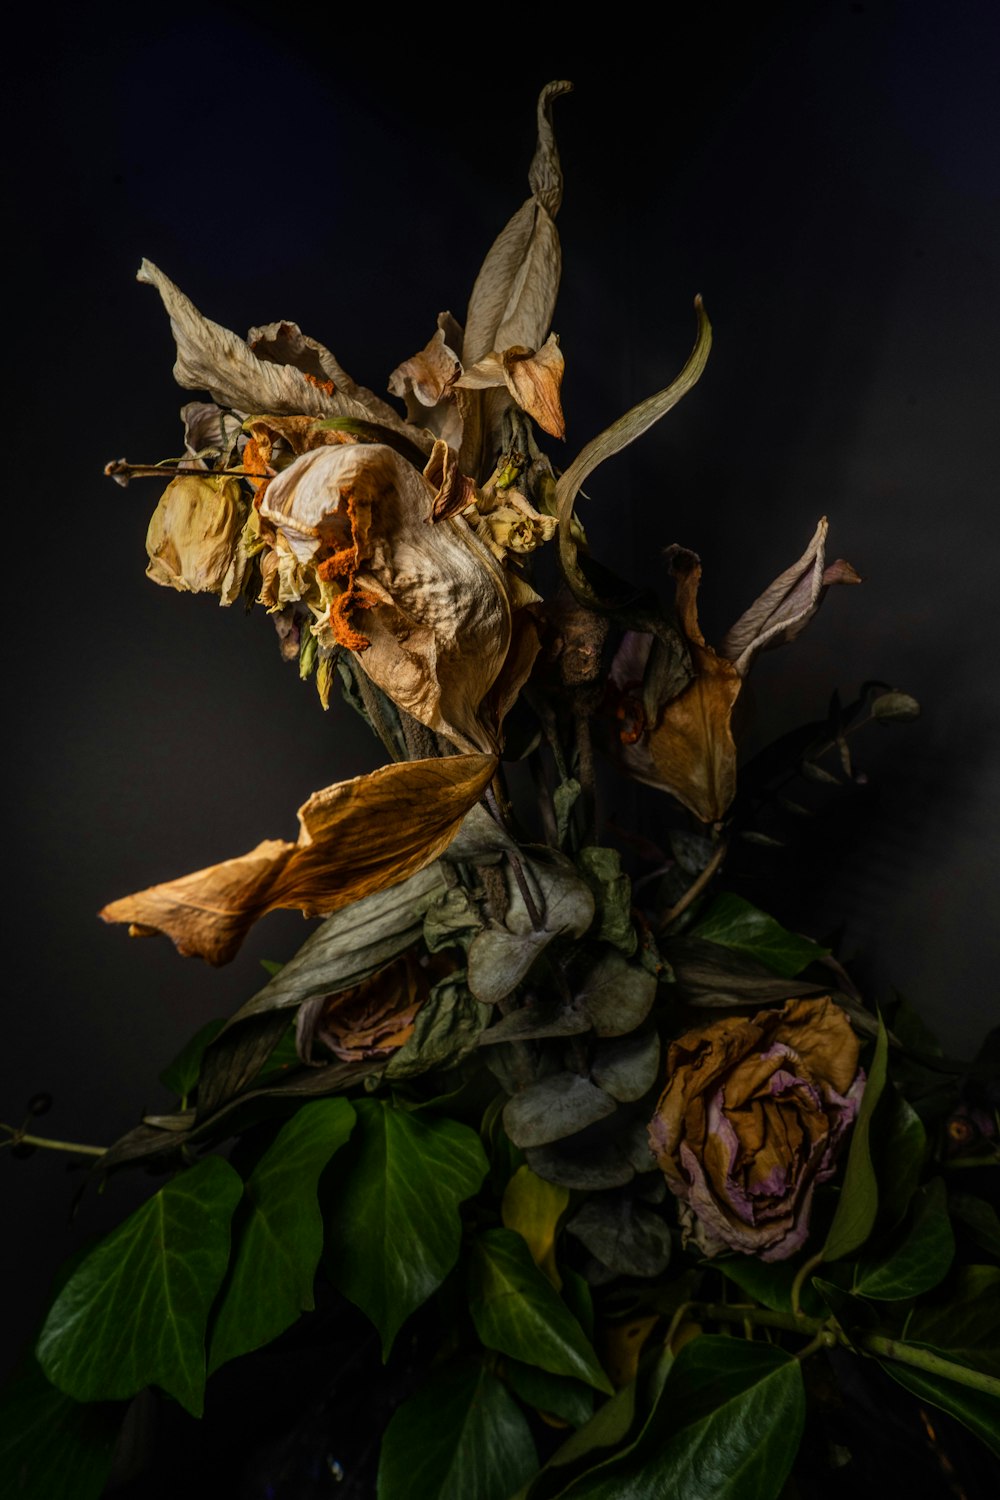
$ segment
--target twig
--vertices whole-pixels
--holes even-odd
[[[672,907],[665,912],[659,924],[659,930],[662,931],[680,916],[693,903],[706,887],[719,869],[728,851],[728,842],[722,841],[707,864],[692,884]]]
[[[23,1144],[39,1148],[57,1150],[72,1153],[100,1157],[106,1154],[107,1149],[90,1145],[47,1138],[34,1135],[0,1122],[0,1129],[9,1132],[8,1140],[0,1142],[0,1147],[7,1145],[13,1147]]]

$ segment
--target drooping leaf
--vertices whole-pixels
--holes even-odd
[[[540,1413],[557,1418],[575,1428],[588,1421],[594,1409],[594,1390],[581,1381],[553,1375],[534,1366],[507,1358],[502,1369],[507,1383],[520,1400]]]
[[[587,884],[580,878],[571,862],[562,855],[551,855],[549,860],[521,858],[522,873],[535,890],[532,894],[541,915],[540,926],[534,925],[516,879],[509,877],[509,907],[503,924],[495,922],[476,935],[468,950],[468,980],[471,991],[482,1003],[495,1004],[511,993],[524,978],[537,958],[554,938],[561,935],[581,936],[589,927],[594,915],[594,898]]]
[[[151,1384],[158,1385],[196,1417],[202,1412],[206,1371],[204,1339],[209,1310],[225,1274],[230,1248],[230,1220],[244,1189],[238,1173],[222,1158],[208,1157],[169,1182],[94,1248],[56,1296],[37,1344],[37,1356],[44,1373],[60,1390],[80,1401],[124,1400]]]
[[[435,1372],[420,1391],[395,1410],[383,1437],[379,1464],[377,1494],[381,1500],[504,1500],[531,1475],[538,1461],[528,1422],[501,1382],[477,1361],[464,1360]]]
[[[117,900],[99,913],[107,922],[128,923],[134,935],[168,934],[182,955],[196,954],[215,965],[232,959],[253,923],[274,908],[296,908],[311,916],[335,912],[430,865],[451,841],[468,809],[479,799],[497,764],[491,755],[472,754],[392,764],[317,792],[299,809],[300,831],[297,843],[269,839],[246,855]]]
[[[385,1070],[386,1078],[401,1078],[425,1072],[434,1067],[454,1065],[474,1048],[493,1014],[492,1010],[471,996],[462,973],[456,973],[439,982],[416,1014],[412,1037],[390,1058]]]
[[[965,1193],[952,1193],[949,1198],[949,1205],[952,1216],[964,1224],[977,1244],[1000,1262],[1000,1218],[993,1206],[984,1199]]]
[[[560,1221],[569,1203],[569,1191],[539,1178],[527,1165],[521,1165],[508,1181],[501,1201],[501,1216],[504,1227],[520,1234],[527,1244],[535,1263],[558,1291],[562,1285],[555,1254],[556,1236]]]
[[[579,1035],[591,1029],[591,1019],[580,1001],[544,998],[521,1005],[496,1021],[479,1038],[479,1046],[486,1046],[520,1040]]]
[[[649,1421],[632,1453],[622,1461],[609,1460],[595,1476],[585,1475],[562,1492],[567,1500],[656,1500],[667,1494],[692,1500],[777,1500],[795,1459],[807,1410],[800,1362],[774,1346],[703,1335],[681,1349],[667,1377],[654,1420]]]
[[[285,1125],[254,1168],[245,1186],[245,1216],[235,1224],[236,1242],[229,1275],[219,1302],[209,1343],[209,1371],[272,1340],[314,1306],[313,1281],[323,1246],[323,1222],[316,1191],[320,1173],[348,1138],[356,1120],[354,1110],[346,1100],[334,1098],[303,1105]]]
[[[710,907],[691,930],[691,937],[732,949],[758,961],[774,972],[788,979],[794,978],[810,963],[828,954],[830,950],[788,931],[770,916],[739,896],[731,893],[723,893],[715,898]]]
[[[872,700],[870,711],[873,718],[880,722],[909,721],[920,716],[920,706],[917,700],[910,695],[896,691],[890,691],[879,695]]]
[[[633,955],[639,941],[631,915],[631,882],[621,869],[621,855],[616,849],[592,845],[581,850],[576,858],[578,866],[590,885],[595,897],[596,913],[592,930],[593,936],[618,948],[629,958]]]
[[[553,803],[556,821],[557,840],[561,848],[565,843],[570,825],[573,810],[580,796],[582,789],[580,782],[575,778],[566,778],[553,791]]]
[[[671,1248],[670,1228],[665,1217],[626,1195],[596,1197],[584,1204],[567,1224],[568,1232],[578,1238],[597,1260],[614,1272],[626,1276],[649,1277],[661,1275],[669,1263]]]
[[[767,1004],[791,998],[831,993],[829,985],[779,977],[758,961],[718,944],[685,935],[679,939],[672,939],[665,944],[665,951],[674,971],[679,997],[687,1004],[705,1008],[721,1008]]]
[[[161,1081],[166,1088],[182,1099],[191,1093],[197,1082],[202,1056],[206,1048],[215,1038],[226,1023],[224,1019],[218,1018],[206,1023],[192,1036],[171,1062],[159,1075]]]
[[[632,1102],[641,1099],[656,1082],[660,1060],[659,1038],[655,1031],[636,1033],[607,1041],[595,1048],[591,1069],[591,1078],[602,1090],[619,1102]]]
[[[457,885],[443,892],[429,908],[424,919],[423,938],[428,950],[433,953],[447,947],[466,946],[472,935],[482,928],[483,921],[478,909],[465,886]]]
[[[590,1125],[613,1114],[617,1108],[615,1100],[594,1084],[576,1073],[564,1072],[544,1078],[514,1095],[505,1106],[503,1117],[505,1130],[514,1144],[522,1148],[544,1146],[576,1134]]]
[[[948,1213],[946,1192],[943,1179],[938,1176],[916,1191],[909,1222],[886,1254],[878,1259],[865,1258],[858,1267],[853,1290],[869,1298],[893,1301],[916,1297],[938,1285],[947,1273],[954,1255],[955,1241]]]
[[[469,1267],[469,1306],[478,1335],[485,1346],[554,1374],[578,1379],[610,1395],[611,1385],[576,1318],[531,1258],[530,1250],[519,1234],[504,1228],[481,1233],[472,1244]]]
[[[648,970],[629,962],[619,952],[611,952],[604,955],[586,977],[580,995],[582,1003],[590,1017],[595,1031],[599,1037],[615,1037],[629,1034],[646,1019],[655,999],[658,980]]]
[[[1000,1268],[986,1265],[971,1265],[960,1268],[949,1288],[950,1294],[946,1301],[923,1302],[915,1308],[906,1328],[907,1341],[931,1346],[951,1358],[989,1375],[1000,1377]]]
[[[477,1134],[468,1127],[450,1119],[430,1119],[396,1108],[384,1099],[357,1102],[358,1128],[350,1150],[339,1159],[333,1221],[327,1234],[327,1262],[334,1283],[366,1313],[379,1330],[385,1359],[403,1321],[436,1290],[458,1258],[461,1236],[459,1205],[477,1191],[489,1167]]]
[[[824,1260],[833,1261],[845,1257],[865,1243],[874,1226],[878,1208],[878,1187],[871,1158],[870,1131],[873,1113],[886,1081],[888,1043],[884,1025],[879,1017],[876,1045],[859,1111],[852,1129],[849,1150],[838,1203],[823,1250]]]
[[[1000,1415],[997,1398],[948,1379],[943,1376],[888,1359],[880,1362],[886,1373],[920,1400],[941,1409],[959,1421],[979,1438],[1000,1459]]]
[[[17,1373],[0,1398],[0,1493],[14,1500],[100,1500],[111,1469],[115,1444],[126,1410],[125,1405],[99,1402],[80,1403],[62,1393],[47,1380],[33,1357]]]
[[[873,1157],[880,1197],[879,1213],[880,1221],[890,1228],[899,1224],[904,1216],[921,1177],[927,1150],[926,1130],[919,1116],[897,1088],[884,1092],[879,1113],[879,1126],[872,1141]]]
[[[248,1016],[235,1025],[230,1020],[203,1049],[197,1083],[196,1119],[201,1123],[218,1114],[220,1110],[257,1080],[282,1041],[293,1029],[286,1011],[269,1011]]]

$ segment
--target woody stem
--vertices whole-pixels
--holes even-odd
[[[697,898],[707,886],[722,864],[728,851],[728,842],[722,841],[707,864],[684,894],[663,914],[658,929],[663,930],[679,917]]]

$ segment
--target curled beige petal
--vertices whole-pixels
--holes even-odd
[[[732,662],[741,677],[745,677],[758,651],[795,639],[816,613],[828,587],[833,583],[859,583],[861,578],[849,564],[840,559],[828,568],[825,564],[825,546],[828,527],[827,517],[822,517],[803,555],[773,581],[726,633],[719,647],[719,654]]]
[[[240,550],[239,545],[248,509],[241,496],[241,485],[236,479],[194,472],[174,478],[165,490],[150,521],[145,542],[149,560],[147,575],[153,582],[184,592],[208,592],[221,594],[226,604],[239,594],[248,561]]]
[[[263,360],[273,362],[280,366],[293,366],[302,372],[310,383],[316,384],[332,397],[341,398],[345,415],[366,415],[370,419],[396,426],[399,422],[398,413],[368,388],[358,385],[326,347],[302,332],[297,324],[286,320],[255,327],[249,330],[247,343],[252,352]],[[354,412],[347,409],[348,403],[356,403],[358,410]]]
[[[447,848],[469,809],[478,801],[496,768],[495,756],[474,754],[390,765],[317,792],[299,810],[300,832],[296,843],[268,839],[247,854],[112,902],[99,913],[106,922],[129,924],[137,936],[157,932],[169,936],[182,955],[198,955],[213,964],[223,964],[234,956],[253,923],[275,908],[299,909],[308,916],[332,913],[373,892],[395,884],[426,867]]]
[[[520,407],[549,434],[561,438],[565,436],[565,423],[562,410],[560,392],[564,369],[564,361],[556,336],[552,333],[539,350],[518,346],[509,347],[500,352],[492,351],[463,372],[455,384],[459,389],[484,390],[505,385]]]
[[[462,369],[460,358],[448,341],[444,320],[451,318],[449,314],[441,313],[438,320],[438,329],[422,350],[396,367],[389,378],[388,387],[391,393],[409,401],[411,395],[422,408],[433,408],[442,400],[460,374]]]

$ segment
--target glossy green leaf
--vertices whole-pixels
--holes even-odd
[[[919,1116],[902,1094],[893,1088],[884,1092],[878,1119],[878,1126],[872,1142],[874,1163],[880,1196],[879,1218],[889,1229],[902,1222],[921,1177],[927,1149],[926,1131]]]
[[[324,1167],[350,1136],[356,1112],[345,1099],[331,1097],[304,1105],[293,1115],[258,1162],[245,1185],[244,1212],[234,1226],[235,1247],[230,1272],[219,1302],[209,1344],[209,1373],[231,1359],[267,1344],[314,1306],[313,1283],[323,1244],[323,1221],[317,1197],[317,1184]]]
[[[592,845],[581,850],[577,857],[577,864],[591,888],[595,898],[596,910],[591,935],[618,948],[627,956],[633,955],[639,942],[631,914],[631,880],[621,871],[621,855],[616,849]]]
[[[226,1024],[224,1019],[218,1018],[208,1022],[194,1034],[165,1069],[158,1076],[165,1087],[180,1098],[186,1098],[197,1084],[202,1056],[206,1047],[212,1042]]]
[[[611,1460],[600,1474],[582,1476],[563,1492],[567,1500],[659,1500],[668,1495],[690,1500],[777,1500],[797,1454],[806,1415],[806,1401],[800,1362],[772,1345],[714,1336],[701,1336],[681,1350],[667,1378],[659,1404],[631,1455],[621,1463]]]
[[[920,1400],[939,1408],[958,1420],[985,1443],[992,1452],[1000,1458],[1000,1401],[984,1393],[934,1374],[891,1360],[880,1361],[885,1372]]]
[[[889,1252],[880,1258],[862,1260],[856,1275],[854,1291],[877,1300],[906,1300],[932,1289],[946,1276],[954,1256],[955,1242],[947,1208],[946,1189],[942,1178],[935,1178],[916,1191],[910,1221],[897,1236]]]
[[[380,1332],[385,1359],[403,1321],[435,1291],[458,1258],[461,1236],[459,1205],[477,1191],[489,1167],[478,1135],[468,1127],[450,1119],[432,1119],[396,1108],[384,1099],[357,1102],[358,1127],[349,1151],[339,1161],[333,1219],[328,1232],[328,1267],[335,1284],[369,1316]]]
[[[77,1402],[52,1386],[32,1357],[16,1375],[0,1399],[0,1493],[11,1500],[96,1500],[102,1495],[111,1467],[115,1444],[127,1408],[122,1404]]]
[[[484,1232],[473,1242],[469,1271],[470,1312],[483,1345],[553,1373],[579,1379],[608,1394],[612,1388],[593,1349],[575,1317],[534,1262],[523,1238],[512,1230],[501,1229]]]
[[[525,1416],[500,1381],[476,1361],[467,1360],[433,1374],[420,1391],[397,1409],[384,1432],[380,1457],[377,1490],[378,1500],[506,1500],[533,1472],[537,1464],[534,1442]]]
[[[1000,1217],[990,1203],[983,1199],[967,1193],[957,1192],[949,1196],[949,1206],[953,1217],[965,1225],[975,1242],[1000,1262]]]
[[[774,1311],[791,1312],[791,1290],[801,1262],[799,1257],[792,1260],[766,1263],[754,1256],[737,1255],[718,1259],[714,1264],[731,1281],[756,1301]],[[801,1310],[808,1316],[819,1316],[823,1311],[822,1303],[808,1280],[800,1294]]]
[[[510,1387],[522,1402],[538,1411],[554,1416],[578,1428],[592,1417],[594,1404],[594,1390],[583,1382],[556,1375],[516,1360],[507,1360],[503,1372]]]
[[[888,1043],[884,1025],[879,1017],[876,1045],[858,1115],[852,1127],[849,1150],[838,1203],[824,1248],[824,1258],[831,1262],[848,1255],[865,1243],[874,1226],[878,1208],[878,1187],[872,1160],[870,1138],[872,1116],[886,1082]]]
[[[741,897],[731,893],[718,895],[691,932],[690,936],[735,950],[759,961],[772,971],[786,978],[795,978],[810,963],[829,954],[830,950],[786,930],[774,919]]]
[[[149,1384],[158,1385],[196,1417],[202,1413],[206,1370],[204,1339],[209,1310],[223,1279],[229,1258],[231,1217],[243,1193],[243,1183],[228,1161],[209,1156],[171,1180],[96,1247],[70,1277],[52,1305],[36,1349],[44,1373],[61,1390],[81,1401],[128,1399]]]
[[[1000,1267],[984,1265],[962,1266],[947,1289],[951,1295],[945,1300],[924,1303],[915,1308],[906,1328],[906,1340],[932,1346],[950,1359],[966,1364],[989,1375],[1000,1377]]]

